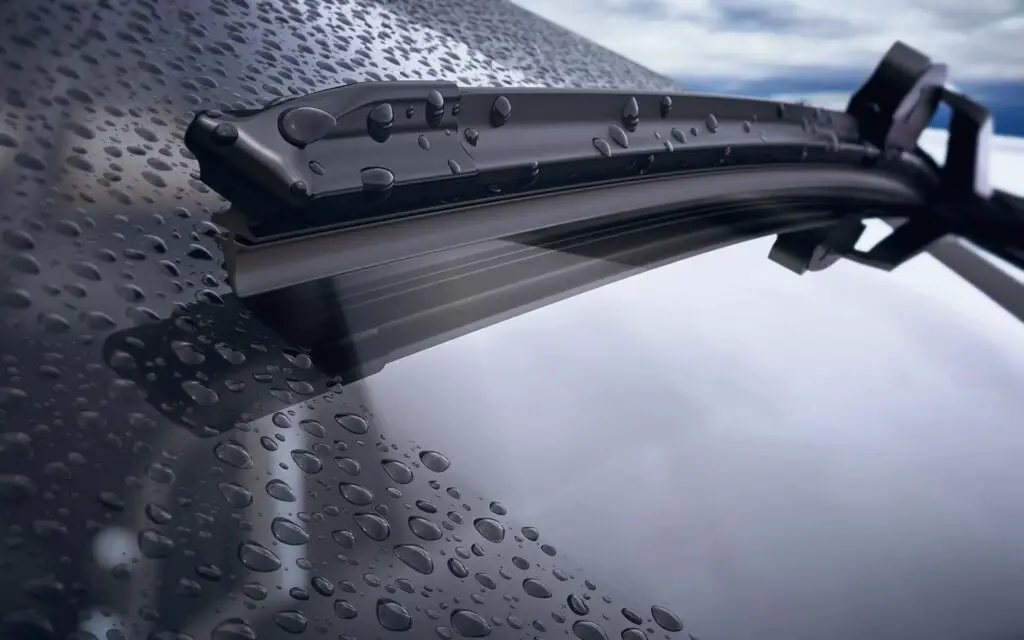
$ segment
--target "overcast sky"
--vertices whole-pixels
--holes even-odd
[[[701,78],[713,78],[723,92],[746,86],[766,76],[790,76],[811,73],[844,78],[860,78],[898,38],[949,64],[956,80],[1024,81],[1024,2],[1017,0],[866,0],[836,2],[812,0],[512,0],[518,4],[661,73],[689,82]],[[725,84],[728,78],[735,81],[733,88]]]

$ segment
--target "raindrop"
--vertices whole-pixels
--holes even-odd
[[[537,529],[533,527],[526,526],[521,528],[521,532],[524,537],[529,540],[536,542],[539,538],[539,533]]]
[[[503,96],[499,96],[493,102],[490,115],[490,121],[493,127],[499,127],[507,123],[511,116],[512,107],[507,97]]]
[[[389,169],[378,167],[370,167],[362,170],[360,174],[362,187],[365,192],[382,195],[390,191],[394,184],[395,180],[394,174]]]
[[[270,572],[278,570],[281,566],[281,562],[277,555],[265,547],[255,542],[241,542],[238,552],[239,559],[242,564],[253,571],[262,572]]]
[[[317,474],[322,468],[322,461],[313,453],[306,450],[296,449],[291,452],[291,458],[302,471],[308,474]]]
[[[236,483],[226,482],[221,482],[219,486],[220,493],[229,505],[236,508],[243,508],[248,506],[253,502],[253,497],[250,491],[245,487]]]
[[[534,578],[527,578],[523,583],[523,590],[529,595],[536,598],[548,598],[552,597],[552,592],[545,584]]]
[[[335,416],[335,421],[346,430],[354,434],[360,435],[368,433],[369,426],[366,420],[360,416],[353,414],[339,414]]]
[[[601,138],[593,138],[593,145],[603,156],[607,157],[611,157],[611,148],[607,141]]]
[[[481,536],[493,543],[499,543],[503,541],[505,534],[505,529],[499,522],[491,518],[484,518],[474,519],[474,526]]]
[[[477,146],[479,139],[479,131],[474,128],[466,128],[464,135],[468,143],[472,146]]]
[[[431,471],[438,473],[445,472],[450,466],[450,462],[447,457],[436,451],[427,450],[420,452],[419,457],[424,466]]]
[[[555,548],[551,545],[547,544],[542,544],[541,547],[542,552],[549,556],[555,556],[557,552]]]
[[[394,114],[392,106],[388,103],[382,103],[375,106],[369,113],[367,117],[367,127],[370,137],[377,142],[383,143],[389,138],[394,120]]]
[[[482,586],[488,589],[496,589],[497,585],[492,577],[484,573],[477,573],[474,577],[477,582]]]
[[[148,518],[157,525],[169,523],[173,518],[172,514],[165,508],[155,503],[148,503],[145,508],[145,512]]]
[[[392,480],[401,484],[409,484],[413,479],[413,471],[406,465],[398,460],[386,459],[381,463],[385,471]]]
[[[433,562],[431,557],[427,551],[419,545],[413,544],[403,544],[395,547],[394,552],[397,557],[410,567],[422,574],[431,574],[433,570]]]
[[[173,554],[175,550],[175,544],[169,537],[153,529],[142,530],[138,535],[138,545],[141,552],[146,558],[159,559],[166,558]]]
[[[268,590],[262,585],[256,582],[250,582],[242,586],[242,591],[245,596],[256,601],[263,601],[268,595]]]
[[[274,537],[279,541],[285,544],[292,545],[302,545],[309,542],[310,537],[307,531],[298,524],[284,517],[275,517],[272,522],[271,527],[271,531]]]
[[[500,503],[496,501],[492,501],[489,506],[490,511],[496,515],[503,516],[507,515],[507,511],[505,507]]]
[[[425,500],[420,499],[415,502],[416,507],[425,512],[433,514],[437,512],[437,507],[431,503]]]
[[[461,167],[458,162],[453,159],[448,159],[447,163],[449,167],[452,174],[459,174],[461,171]]]
[[[373,495],[370,490],[360,485],[352,483],[339,483],[339,490],[342,496],[350,503],[359,506],[364,506],[370,504],[373,500]]]
[[[294,634],[300,634],[304,632],[308,625],[307,619],[301,611],[293,610],[286,610],[274,614],[273,619],[276,625],[287,632]]]
[[[253,462],[249,453],[245,447],[240,443],[234,440],[229,440],[217,444],[214,449],[215,456],[224,463],[236,468],[243,469],[247,469],[252,468]]]
[[[195,365],[202,364],[205,360],[204,354],[196,346],[189,342],[176,340],[171,342],[171,349],[182,363],[186,364]]]
[[[651,607],[651,614],[655,622],[662,628],[667,631],[676,632],[683,630],[683,623],[679,617],[665,607],[655,605]]]
[[[391,532],[390,524],[382,517],[373,513],[360,513],[354,515],[353,518],[358,527],[370,538],[376,541],[382,541],[388,538]]]
[[[622,112],[622,121],[626,129],[630,131],[635,131],[639,123],[639,107],[635,97],[631,97],[624,106]]]
[[[719,124],[716,118],[713,114],[709,114],[706,119],[705,123],[708,129],[712,133],[718,132]]]
[[[211,640],[256,640],[257,637],[255,632],[247,622],[239,618],[232,618],[219,623],[211,632]]]
[[[194,380],[182,382],[181,387],[195,403],[204,406],[211,406],[215,404],[219,401],[219,395],[213,390]]]
[[[616,125],[610,125],[608,129],[609,135],[616,144],[623,148],[628,148],[629,141],[626,132],[620,127]]]
[[[581,620],[574,623],[572,627],[572,631],[575,636],[581,640],[609,640],[603,629],[597,624],[592,621]]]
[[[623,608],[621,611],[622,615],[630,622],[635,625],[640,625],[643,621],[640,615],[627,608]]]
[[[357,616],[357,611],[354,605],[349,601],[342,599],[338,599],[334,601],[333,605],[335,613],[339,618],[346,620],[352,619]]]
[[[575,614],[581,616],[587,615],[589,612],[589,608],[583,599],[575,594],[570,594],[567,599],[567,604],[570,610]]]
[[[376,610],[377,621],[386,629],[392,631],[404,631],[409,630],[412,626],[412,617],[408,610],[402,605],[394,600],[386,599],[381,599],[377,601]]]
[[[425,518],[418,516],[411,516],[408,520],[408,524],[411,531],[418,537],[425,540],[431,541],[440,539],[443,535],[442,528],[435,523]]]
[[[681,130],[677,128],[671,128],[671,134],[677,141],[681,143],[685,143],[686,141],[685,133]]]
[[[662,118],[667,117],[671,111],[673,104],[673,102],[670,96],[665,96],[661,99],[660,106],[660,111]]]
[[[466,578],[469,574],[469,570],[463,562],[456,558],[449,558],[447,565],[450,572],[458,578]]]
[[[425,113],[428,124],[433,127],[439,126],[444,114],[444,99],[440,92],[436,90],[431,90],[427,96],[427,107]]]
[[[429,140],[426,136],[421,134],[419,135],[417,140],[418,144],[421,148],[428,151],[431,147]]]
[[[621,636],[622,640],[648,640],[647,636],[641,629],[637,628],[628,628],[621,631]]]
[[[354,534],[350,531],[346,529],[337,530],[332,533],[332,537],[338,544],[347,549],[351,549],[354,548],[356,541]]]
[[[529,569],[531,565],[526,559],[519,556],[514,556],[512,559],[513,565],[519,569],[524,571]]]
[[[450,623],[453,629],[460,635],[467,638],[481,638],[489,635],[492,629],[489,623],[481,616],[474,611],[463,609],[455,609],[450,616]]]
[[[361,471],[361,465],[358,460],[348,457],[339,456],[334,458],[335,464],[342,470],[351,475],[358,475]]]
[[[286,413],[280,412],[275,412],[272,417],[272,424],[280,428],[290,428],[293,426],[290,419]]]
[[[293,489],[285,481],[278,479],[273,479],[267,482],[265,489],[268,495],[282,502],[295,502],[297,497]]]

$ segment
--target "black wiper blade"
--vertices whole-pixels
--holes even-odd
[[[363,225],[470,204],[690,170],[771,162],[841,161],[840,147],[860,141],[856,122],[851,116],[803,106],[721,96],[554,89],[461,88],[452,83],[395,81],[352,84],[278,102],[256,111],[201,112],[189,127],[184,141],[199,161],[202,181],[232,202],[239,214],[219,218],[242,242],[254,245],[290,236]]]

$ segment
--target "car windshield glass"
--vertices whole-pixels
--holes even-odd
[[[329,372],[231,292],[212,215],[227,204],[201,182],[182,136],[196,110],[258,108],[270,100],[361,80],[448,79],[467,85],[543,85],[678,90],[677,85],[504,2],[166,2],[9,2],[0,7],[0,359],[0,636],[19,639],[262,640],[306,635],[339,638],[433,637],[724,638],[1002,637],[1024,626],[1020,460],[1024,455],[1024,325],[926,254],[888,274],[846,262],[801,278],[767,260],[770,237],[729,246],[562,299],[379,365],[375,353],[355,351],[362,372]],[[299,323],[332,299],[323,292],[276,301],[276,316]],[[602,258],[574,253],[572,263],[602,271]],[[366,319],[336,312],[337,332]]]

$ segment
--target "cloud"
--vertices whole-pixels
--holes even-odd
[[[722,76],[747,79],[813,69],[818,71],[869,70],[895,40],[901,40],[950,65],[955,78],[1018,79],[1024,66],[1024,47],[1019,46],[1024,33],[1024,3],[1019,0],[977,0],[969,4],[956,0],[859,0],[855,2],[822,2],[818,0],[572,0],[512,0],[519,5],[654,70],[673,77]]]

